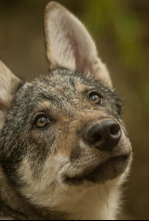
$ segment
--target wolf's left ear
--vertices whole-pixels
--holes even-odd
[[[21,80],[14,75],[4,64],[1,60],[0,63],[0,131],[2,128],[5,120],[5,116],[9,108],[10,108],[11,102],[13,99],[15,95],[16,91],[18,87],[21,82]]]
[[[45,19],[45,32],[47,48],[47,56],[50,63],[50,69],[54,69],[60,67],[69,69],[75,71],[80,72],[93,77],[97,80],[99,80],[106,86],[112,89],[112,83],[109,74],[105,65],[101,61],[98,57],[96,47],[94,42],[87,30],[84,26],[77,18],[61,5],[55,2],[51,2],[46,6]]]

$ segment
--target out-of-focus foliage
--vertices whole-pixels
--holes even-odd
[[[113,29],[113,34],[115,34],[115,36],[116,46],[118,50],[122,60],[124,63],[124,65],[126,65],[130,68],[135,70],[136,69],[136,65],[140,61],[141,63],[140,48],[139,39],[141,30],[141,26],[139,21],[135,12],[128,7],[128,2],[126,1],[116,1],[108,0],[110,1],[94,0],[93,2],[89,0],[87,0],[85,6],[86,4],[86,9],[84,10],[86,19],[87,19],[86,23],[88,23],[90,28],[91,29],[93,33],[99,33],[99,35],[109,31],[109,30]]]

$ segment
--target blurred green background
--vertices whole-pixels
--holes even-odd
[[[125,186],[127,187],[125,191],[124,198],[125,204],[122,218],[139,219],[149,219],[149,127],[149,0],[82,0],[78,1],[74,0],[59,0],[59,2],[66,6],[82,20],[90,31],[97,44],[99,53],[102,59],[107,65],[111,73],[114,84],[125,103],[123,117],[126,123],[132,142],[134,153],[134,160],[132,170],[129,181]],[[50,1],[46,0],[0,0],[0,58],[18,75],[29,80],[43,73],[47,73],[47,65],[45,55],[43,27],[43,16],[45,5]]]

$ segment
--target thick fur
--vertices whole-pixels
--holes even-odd
[[[42,76],[30,83],[23,82],[10,72],[10,71],[1,61],[0,66],[0,219],[43,220],[100,220],[115,219],[120,206],[120,189],[128,174],[131,162],[131,145],[121,118],[121,102],[113,88],[109,74],[106,67],[97,56],[97,51],[94,42],[86,29],[76,17],[59,4],[51,1],[46,8],[45,19],[45,32],[47,47],[47,52],[50,68],[49,76],[45,77]],[[122,133],[121,139],[118,144],[112,152],[101,151],[86,143],[82,137],[84,129],[89,125],[95,122],[102,122],[103,119],[112,119],[120,125]],[[35,120],[38,114],[44,114],[51,121],[45,128],[37,128],[35,125]],[[96,91],[103,98],[104,102],[100,105],[95,105],[90,102],[88,95],[90,91]],[[91,178],[90,174],[99,166],[101,167],[96,177]]]

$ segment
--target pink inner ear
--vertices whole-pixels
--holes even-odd
[[[75,67],[77,68],[75,68],[78,72],[85,73],[87,71],[91,71],[92,67],[91,69],[92,65],[90,61],[89,62],[88,48],[85,49],[84,45],[81,44],[78,37],[74,35],[76,35],[76,33],[68,33],[67,37],[68,39],[68,43],[69,41],[72,46],[71,48],[72,48],[75,60]],[[88,45],[85,46],[88,47]]]

